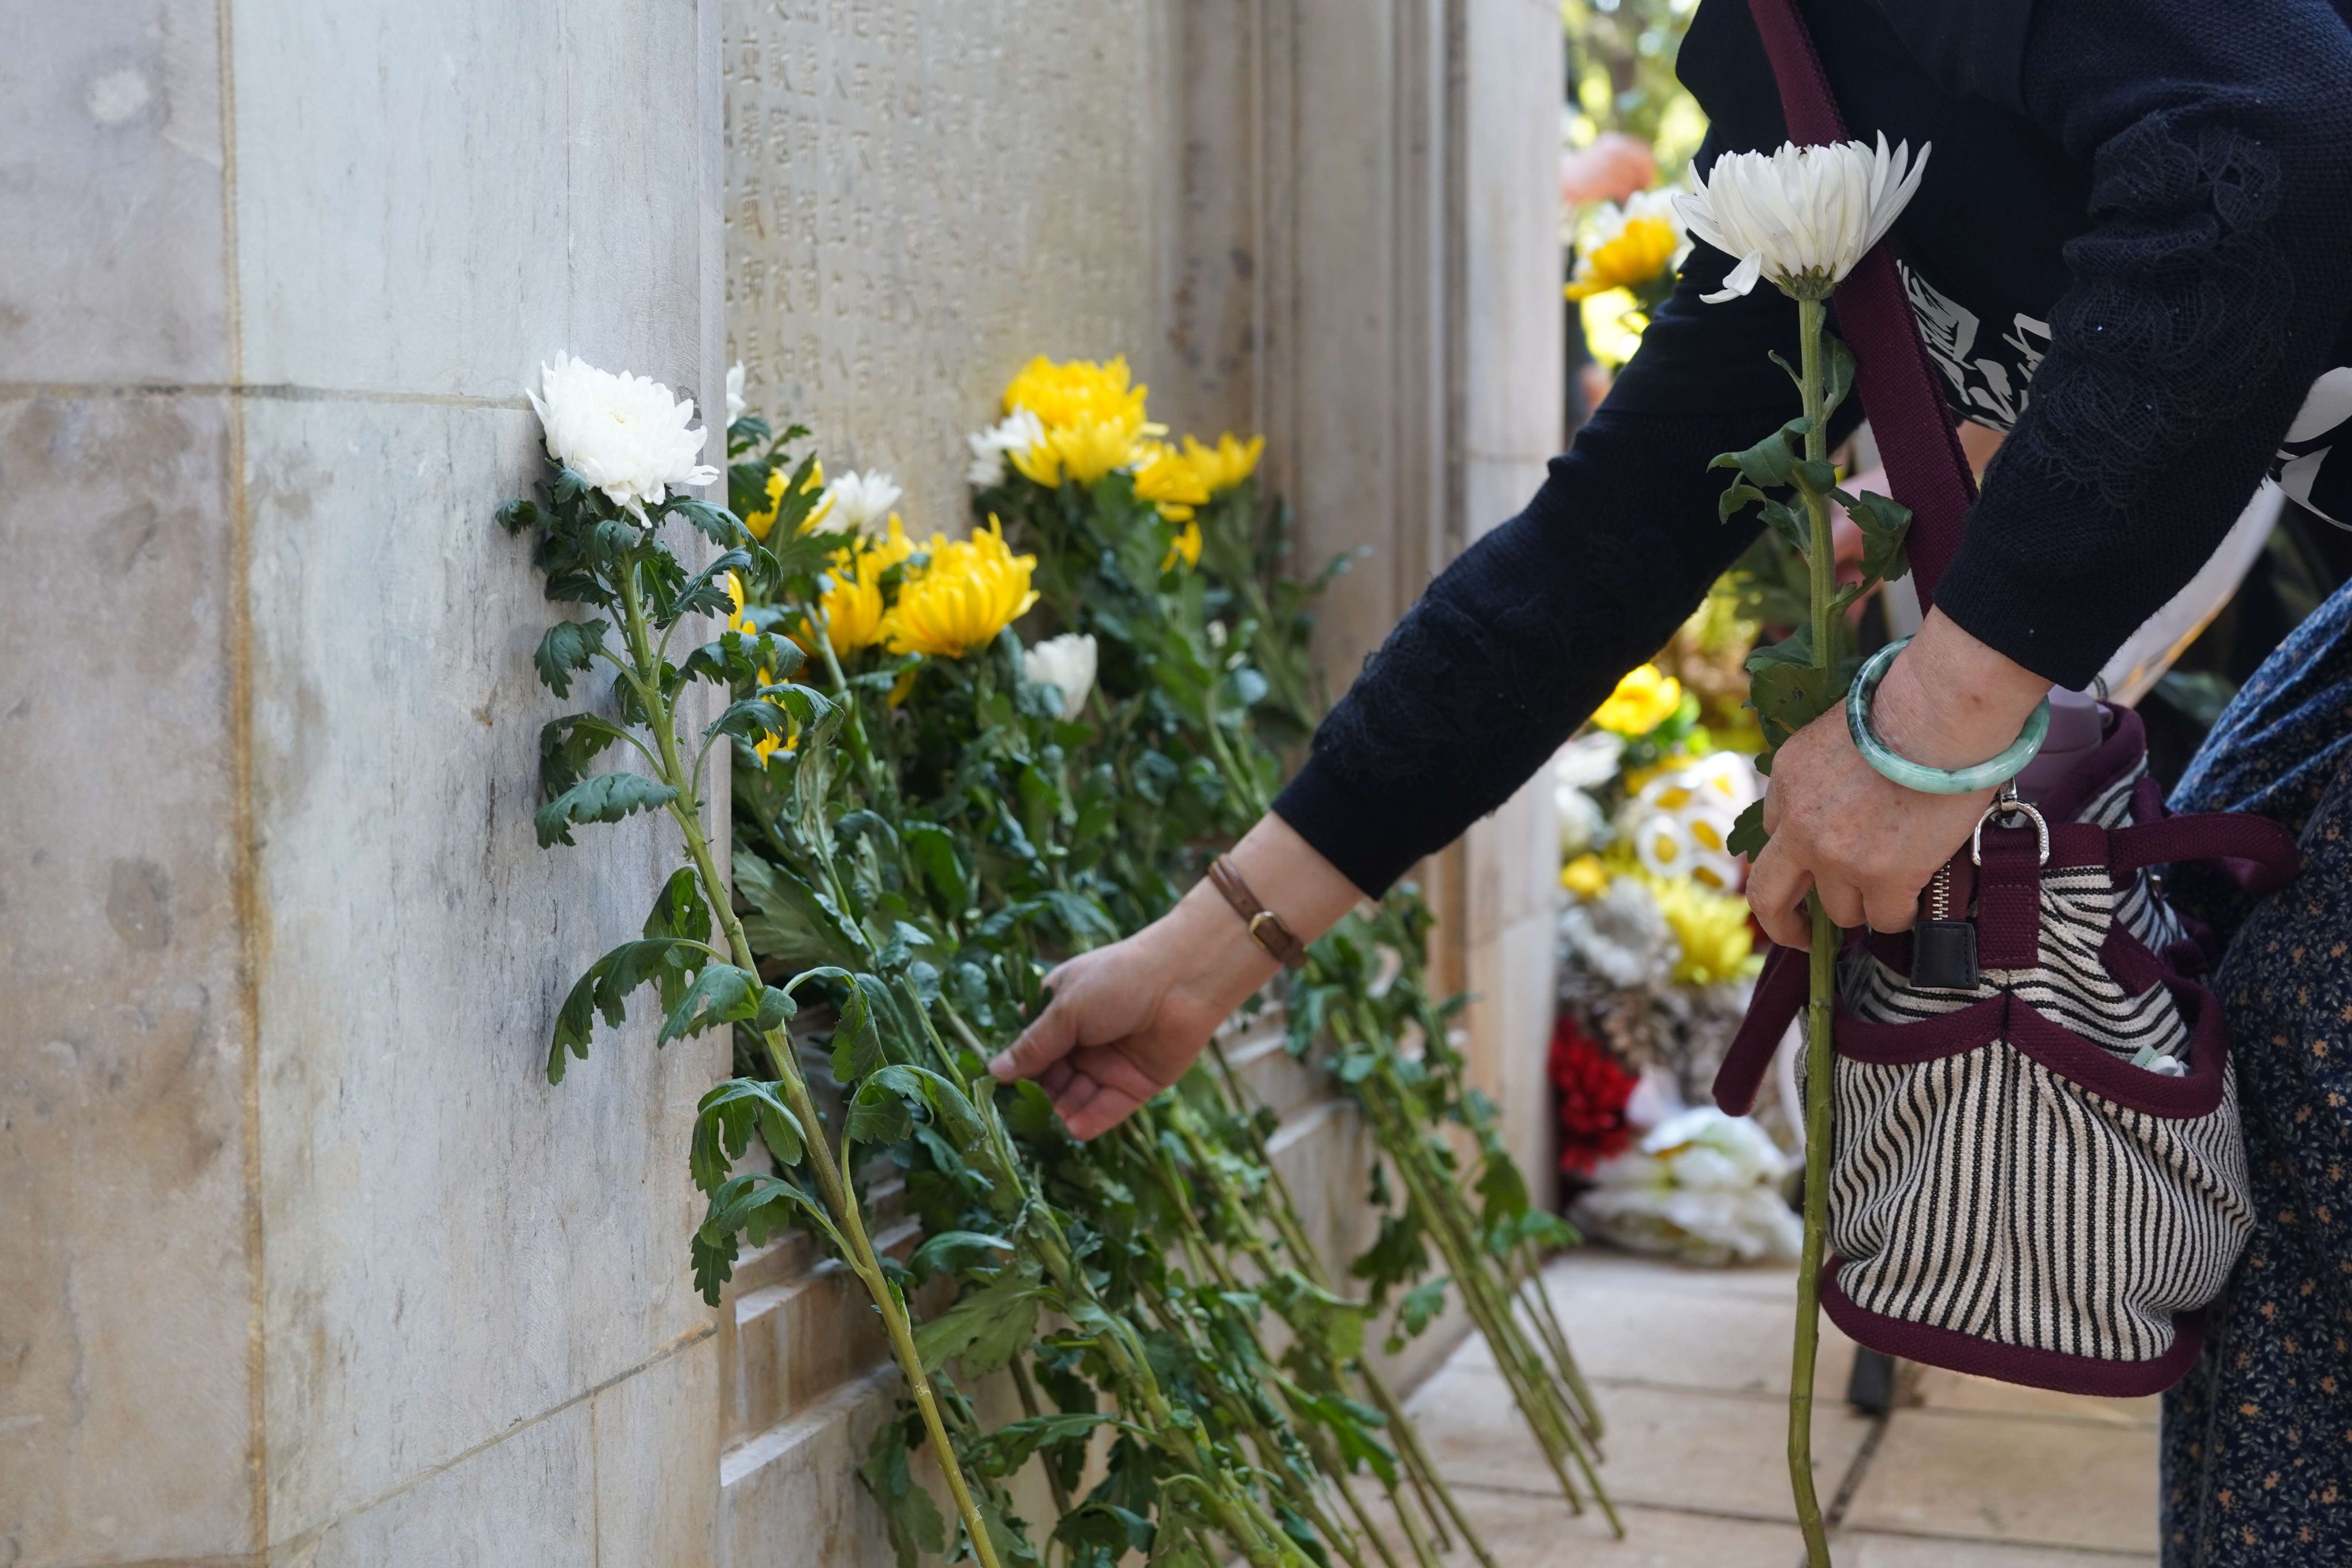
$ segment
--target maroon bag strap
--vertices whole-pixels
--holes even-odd
[[[1806,953],[1771,945],[1754,989],[1748,1009],[1719,1068],[1712,1088],[1718,1107],[1730,1115],[1744,1115],[1751,1112],[1761,1084],[1788,1028],[1804,1009],[1809,995],[1809,961]]]
[[[1910,574],[1924,612],[1943,570],[1958,549],[1977,490],[1942,389],[1942,377],[1928,356],[1887,241],[1882,241],[1850,274],[1834,294],[1838,329],[1857,359],[1857,388],[1889,477],[1889,489],[1915,515],[1907,543]],[[1843,119],[1796,0],[1748,0],[1782,99],[1790,138],[1802,145],[1848,140]]]

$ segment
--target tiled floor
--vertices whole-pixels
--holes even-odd
[[[1610,1425],[1603,1477],[1626,1520],[1627,1539],[1615,1542],[1597,1516],[1570,1517],[1482,1343],[1467,1343],[1412,1402],[1430,1448],[1501,1568],[1591,1563],[1620,1568],[1801,1568],[1802,1550],[1787,1490],[1785,1397],[1795,1278],[1788,1270],[1700,1270],[1594,1249],[1556,1262],[1547,1279]],[[2116,1568],[2156,1562],[2156,1401],[2102,1401],[2052,1395],[1935,1371],[1910,1369],[1905,1403],[1882,1420],[1857,1414],[1843,1399],[1854,1347],[1824,1321],[1814,1440],[1818,1491],[1832,1511],[1836,1568]]]

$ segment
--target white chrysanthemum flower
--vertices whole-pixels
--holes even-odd
[[[1026,453],[1045,437],[1044,426],[1037,413],[1025,407],[1018,407],[997,424],[966,437],[973,456],[967,474],[969,484],[979,489],[990,489],[1004,483],[1006,476],[1006,457],[1013,453]]]
[[[1859,141],[1803,147],[1787,143],[1772,153],[1740,152],[1719,155],[1704,182],[1694,177],[1695,191],[1675,195],[1675,204],[1690,233],[1738,260],[1722,290],[1702,297],[1711,303],[1748,294],[1761,277],[1796,298],[1824,299],[1886,232],[1917,188],[1931,148],[1924,143],[1915,163],[1905,142],[1890,153],[1882,132],[1874,149]]]
[[[1060,695],[1062,718],[1074,721],[1079,715],[1096,680],[1098,666],[1097,641],[1091,634],[1064,633],[1043,641],[1024,651],[1023,657],[1024,678],[1034,684],[1053,685]]]
[[[884,537],[891,512],[904,491],[888,475],[875,471],[862,475],[854,471],[845,471],[828,481],[806,527],[806,532],[855,533],[875,540]]]
[[[541,423],[548,453],[642,520],[646,504],[660,505],[672,490],[713,484],[720,476],[719,468],[696,462],[705,447],[705,432],[689,427],[695,413],[691,399],[677,399],[668,387],[647,377],[605,372],[567,354],[542,364],[542,392],[527,393]]]
[[[1668,1255],[1711,1266],[1795,1259],[1801,1247],[1803,1230],[1777,1187],[1790,1163],[1752,1119],[1730,1117],[1711,1106],[1685,1111],[1649,1133],[1638,1147],[1601,1162],[1593,1173],[1594,1186],[1580,1197],[1570,1217],[1580,1228],[1634,1250]]]
[[[730,425],[741,417],[749,406],[744,394],[746,369],[742,362],[738,361],[731,365],[727,374],[725,386],[727,416]]]

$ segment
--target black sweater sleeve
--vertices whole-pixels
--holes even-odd
[[[1749,444],[1801,411],[1794,388],[1767,355],[1796,356],[1794,307],[1769,288],[1731,304],[1702,305],[1698,294],[1718,287],[1728,259],[1701,247],[1607,398],[1522,513],[1486,535],[1445,570],[1395,629],[1317,733],[1308,762],[1273,809],[1360,888],[1373,894],[1510,797],[1632,668],[1662,648],[1715,579],[1754,537],[1753,521],[1717,522],[1717,500],[1727,476],[1706,467],[1713,455]]]
[[[2053,312],[2051,345],[2032,381],[2032,399],[1990,472],[1960,550],[1937,592],[1942,610],[1978,638],[2063,686],[2087,685],[2109,654],[2201,568],[2245,505],[2317,372],[2334,361],[2352,279],[2352,33],[2326,0],[2268,0],[2255,6],[2154,0],[2115,6],[2043,0],[2026,37],[2019,89],[2026,113],[2092,172],[2091,227],[2064,248],[2072,283]]]

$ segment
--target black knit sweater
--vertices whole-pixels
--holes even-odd
[[[1851,135],[1934,144],[1927,172],[1893,237],[1926,336],[1960,414],[2011,430],[1936,601],[1964,630],[2054,683],[2077,687],[2209,558],[2256,486],[2320,371],[2352,362],[2352,25],[2326,0],[1801,0]],[[1654,653],[1754,534],[1754,523],[1717,524],[1712,455],[1750,444],[1799,409],[1770,350],[1794,357],[1795,308],[1767,285],[1730,304],[1702,304],[1730,262],[1700,246],[1614,388],[1523,513],[1487,534],[1432,583],[1318,730],[1309,761],[1274,808],[1360,888],[1376,893],[1510,796],[1632,667]],[[1777,147],[1786,135],[1772,77],[1744,0],[1705,0],[1683,47],[1679,72],[1712,120],[1702,166],[1719,152]]]

